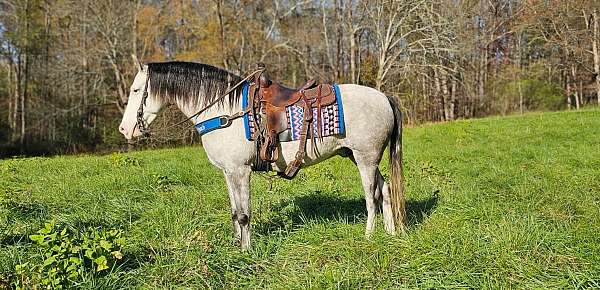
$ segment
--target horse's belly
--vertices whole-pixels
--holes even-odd
[[[339,141],[341,137],[337,136],[329,136],[327,137],[323,137],[322,141],[317,138],[313,141],[309,139],[306,143],[306,154],[303,160],[303,167],[310,166],[336,155],[341,148],[340,142]],[[289,142],[282,142],[280,156],[276,163],[272,164],[276,171],[284,171],[287,165],[294,160],[299,148],[299,141],[293,141]]]

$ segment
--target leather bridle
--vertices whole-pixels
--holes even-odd
[[[143,107],[145,106],[148,96],[148,90],[149,74],[145,82],[142,98],[140,105],[137,111],[137,117],[136,124],[134,127],[133,131],[135,132],[135,128],[138,127],[140,131],[141,134],[145,137],[149,137],[150,133],[147,122],[144,120],[143,115],[144,114]]]

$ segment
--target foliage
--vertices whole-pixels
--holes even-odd
[[[116,153],[111,154],[110,158],[112,162],[113,166],[117,167],[132,166],[139,166],[140,164],[140,160],[136,158],[118,153],[114,152]]]
[[[537,110],[542,111],[563,109],[566,107],[565,100],[566,98],[563,94],[563,90],[555,84],[544,81],[526,79],[520,81],[524,96],[524,102],[528,110]],[[514,83],[512,89],[514,92]]]
[[[509,82],[503,85],[499,90],[500,98],[506,100],[507,105],[511,107],[504,110],[509,112],[519,109],[520,96],[523,96],[523,109],[527,111],[544,111],[564,109],[566,106],[564,93],[562,89],[555,84],[541,79],[529,79],[526,78]]]
[[[36,234],[29,236],[38,252],[27,262],[16,266],[16,280],[13,285],[21,289],[36,288],[38,284],[45,288],[60,289],[75,286],[87,275],[96,275],[101,274],[115,267],[118,260],[123,259],[122,248],[125,243],[122,230],[91,229],[81,233],[74,233],[66,228],[57,226],[54,220],[45,223],[43,228],[38,230]]]

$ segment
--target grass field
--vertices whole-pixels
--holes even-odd
[[[123,262],[107,274],[84,279],[80,288],[312,288],[600,288],[600,110],[551,113],[452,122],[406,129],[404,137],[408,209],[410,220],[408,234],[395,237],[386,236],[380,214],[375,234],[370,240],[364,237],[366,209],[357,170],[350,161],[336,158],[302,171],[294,181],[272,180],[262,175],[253,175],[253,251],[240,252],[231,235],[229,204],[223,175],[210,165],[201,147],[137,152],[116,155],[9,159],[0,161],[0,278],[0,289],[12,276],[16,265],[28,260],[36,251],[28,237],[50,219],[75,230],[97,227],[122,229],[126,238]]]

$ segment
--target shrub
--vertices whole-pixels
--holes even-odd
[[[154,190],[166,190],[170,188],[171,186],[179,183],[179,181],[173,179],[166,175],[157,174],[153,174],[152,176],[154,181],[152,185],[151,185]]]
[[[38,251],[28,262],[17,265],[14,286],[18,289],[39,287],[57,289],[67,288],[75,286],[89,275],[99,275],[103,274],[116,265],[123,257],[121,250],[124,244],[121,230],[115,229],[90,229],[78,234],[63,228],[57,227],[54,221],[46,222],[42,229],[38,230],[37,234],[28,236]]]
[[[558,110],[565,109],[567,105],[565,92],[561,82],[554,73],[548,71],[548,63],[544,61],[534,61],[526,69],[515,65],[506,66],[502,71],[498,72],[497,76],[490,81],[486,83],[487,100],[489,107],[488,114],[508,114],[512,112],[519,112],[521,108],[525,111],[537,111]]]
[[[111,159],[113,166],[117,167],[134,166],[139,166],[140,164],[140,160],[133,157],[127,156],[118,153],[114,153],[111,155]]]

